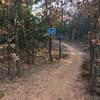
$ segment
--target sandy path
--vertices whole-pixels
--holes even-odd
[[[83,53],[76,49],[66,44],[62,44],[65,46],[70,50],[70,57],[67,59],[62,59],[60,63],[61,64],[57,64],[54,66],[59,66],[59,67],[45,71],[41,71],[38,75],[34,76],[34,75],[31,76],[28,81],[25,82],[25,81],[20,84],[19,84],[15,82],[12,84],[7,86],[9,87],[5,95],[1,100],[89,100],[88,96],[85,94],[83,89],[84,87],[78,79],[80,72],[81,65],[83,61]]]

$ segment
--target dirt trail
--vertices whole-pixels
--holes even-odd
[[[8,84],[8,91],[7,89],[5,96],[0,100],[89,100],[89,97],[86,93],[85,95],[84,87],[81,83],[78,78],[79,78],[80,71],[81,65],[84,59],[83,60],[83,56],[84,54],[77,49],[74,48],[66,44],[62,44],[65,46],[70,50],[70,54],[69,58],[63,59],[61,60],[60,64],[56,64],[55,66],[59,66],[59,67],[45,71],[42,71],[37,75],[36,76],[32,75],[31,76],[25,83],[25,81],[20,84],[19,84],[16,82],[15,82],[11,85]]]

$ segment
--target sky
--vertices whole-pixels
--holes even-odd
[[[40,7],[44,2],[45,1],[41,0],[41,2],[37,2],[39,3],[33,5],[32,8],[32,13],[34,14],[42,11],[42,8]]]
[[[42,12],[42,8],[40,7],[44,2],[44,0],[41,0],[41,2],[37,2],[39,3],[33,5],[32,12],[34,15],[39,12]],[[68,8],[69,11],[71,7],[70,8],[70,3],[65,7]],[[51,4],[54,6],[56,6],[56,4],[54,3]],[[60,5],[59,4],[59,6],[60,6]]]
[[[42,7],[39,6],[43,6],[42,5],[44,2],[44,0],[42,0],[36,4],[34,4],[32,10],[32,14],[36,15],[38,13],[42,13]],[[67,6],[66,4],[64,8],[67,8],[65,10],[70,12],[73,13],[75,12],[74,6],[71,5],[71,3],[68,3]],[[73,0],[74,4],[75,3],[80,1],[81,2],[84,0]],[[56,4],[54,3],[51,5],[56,6]],[[60,3],[59,7],[61,5]],[[66,0],[62,0],[64,1]],[[90,1],[92,0],[88,0]]]

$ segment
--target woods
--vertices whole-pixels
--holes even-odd
[[[1,53],[0,51],[1,64],[2,64],[0,68],[1,71],[0,72],[2,72],[1,75],[5,70],[9,70],[7,72],[10,77],[12,77],[11,72],[12,74],[12,70],[15,70],[16,74],[16,75],[20,76],[22,69],[22,65],[26,63],[29,64],[33,64],[34,62],[35,57],[34,56],[36,52],[35,53],[35,49],[41,46],[43,47],[47,47],[45,45],[47,42],[46,28],[45,26],[47,26],[45,20],[42,20],[36,17],[31,14],[31,9],[32,5],[33,4],[29,5],[29,2],[18,0],[20,1],[15,0],[15,1],[8,0],[10,1],[1,1],[0,4],[0,43]],[[2,77],[2,75],[0,76]]]
[[[72,42],[73,43],[83,43],[84,45],[88,45],[89,52],[88,50],[87,50],[89,54],[89,61],[90,69],[91,82],[93,87],[93,91],[95,91],[97,82],[98,75],[100,68],[99,69],[100,64],[99,59],[100,61],[100,0],[84,0],[80,1],[74,0],[0,0],[0,78],[1,82],[6,78],[12,80],[16,77],[21,77],[25,70],[31,70],[32,67],[35,66],[36,62],[39,63],[41,59],[45,61],[50,61],[50,63],[53,63],[53,58],[57,60],[60,64],[60,62],[62,55],[62,43],[67,41],[68,43]],[[48,28],[55,28],[57,33],[53,35],[49,35],[47,31]],[[54,41],[59,41],[58,45],[53,42]]]
[[[32,1],[18,0],[20,1],[14,0],[15,1],[10,0],[6,1],[7,0],[1,0],[0,3],[0,35],[1,35],[0,39],[1,55],[0,53],[1,61],[1,68],[0,66],[1,77],[7,75],[10,77],[14,76],[12,74],[12,73],[16,73],[14,75],[20,76],[22,72],[24,64],[32,65],[35,61],[37,49],[41,48],[45,48],[49,50],[50,60],[52,61],[51,49],[53,47],[48,47],[49,43],[49,37],[47,33],[47,28],[50,27],[56,27],[63,28],[63,26],[61,25],[63,21],[63,8],[60,9],[58,6],[56,8],[52,6],[52,3],[56,1],[45,1],[42,6],[43,6],[43,13],[41,14],[38,13],[35,17],[32,13],[32,6],[38,2],[39,1]],[[59,54],[60,55],[59,58],[60,60],[61,52],[61,47],[59,46],[60,51]],[[60,11],[62,11],[62,13],[60,16]],[[60,31],[61,33],[63,32],[61,31]],[[61,6],[62,8],[62,5]]]

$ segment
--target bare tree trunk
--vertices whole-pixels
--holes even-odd
[[[18,18],[19,15],[18,15],[19,10],[22,10],[18,7],[21,6],[21,1],[18,1],[16,0],[16,5],[15,5],[15,34],[16,34],[16,69],[17,69],[17,76],[20,76],[21,73],[21,69],[19,64],[19,26],[17,22],[20,22],[19,18]],[[19,9],[19,10],[18,9]]]

